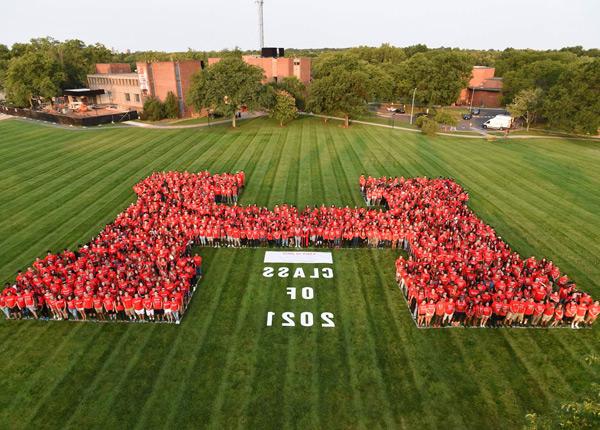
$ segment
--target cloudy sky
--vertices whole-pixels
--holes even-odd
[[[377,46],[386,42],[400,47],[424,42],[431,47],[447,46],[467,48],[502,49],[508,47],[545,49],[579,45],[589,48],[600,48],[600,0],[381,0],[360,1],[354,0],[265,0],[265,45],[300,48],[341,47],[361,45]],[[88,43],[100,42],[117,50],[209,50],[227,48],[255,49],[258,44],[256,3],[252,0],[93,0],[15,0],[0,5],[0,42],[6,45],[48,35],[58,39],[78,38]]]

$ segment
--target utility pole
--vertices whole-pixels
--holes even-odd
[[[263,15],[263,6],[264,0],[256,0],[256,3],[258,7],[259,30],[259,40],[260,50],[265,47],[264,46],[264,36]]]
[[[415,87],[413,91],[412,100],[411,108],[410,123],[412,126],[413,122],[413,116],[414,108],[415,96],[417,88]]]

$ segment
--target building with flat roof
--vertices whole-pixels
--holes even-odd
[[[284,78],[294,76],[306,85],[310,83],[311,79],[311,59],[306,57],[291,58],[285,57],[283,48],[263,48],[261,56],[253,55],[248,55],[242,56],[242,60],[248,64],[261,68],[264,73],[264,82],[278,81]],[[213,57],[208,59],[209,66],[221,60],[221,58]]]
[[[180,116],[184,117],[193,115],[193,110],[186,101],[186,95],[188,91],[192,75],[202,69],[203,62],[195,60],[185,61],[147,62],[136,62],[136,71],[132,72],[129,64],[122,63],[102,64],[96,64],[96,73],[88,75],[88,85],[91,90],[103,89],[106,93],[97,97],[97,103],[111,105],[141,111],[145,100],[149,97],[155,97],[162,101],[166,99],[168,93],[173,92],[178,99]]]
[[[473,66],[472,73],[468,86],[461,91],[457,104],[462,105],[470,105],[480,107],[501,107],[502,103],[502,92],[503,82],[501,77],[495,77],[495,68],[486,66]]]

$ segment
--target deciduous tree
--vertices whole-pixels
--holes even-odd
[[[293,96],[287,92],[282,90],[278,90],[275,96],[275,104],[271,112],[271,117],[277,120],[282,128],[287,122],[288,122],[295,118],[297,114],[297,110],[295,101]]]
[[[206,108],[232,118],[232,126],[236,128],[236,114],[243,105],[251,109],[259,107],[261,98],[263,71],[257,67],[247,64],[239,58],[226,58],[194,75],[191,82],[188,99],[197,111]]]

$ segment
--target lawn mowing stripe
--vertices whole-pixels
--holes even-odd
[[[80,407],[81,403],[76,400],[81,387],[86,379],[95,377],[96,370],[111,352],[111,344],[106,342],[97,342],[95,336],[90,336],[88,342],[80,347],[80,351],[77,356],[70,361],[68,366],[62,367],[63,372],[60,378],[55,378],[47,388],[46,395],[37,402],[29,420],[25,421],[28,428],[35,427],[68,427],[64,421],[64,417],[70,413],[75,404]],[[57,398],[73,400],[70,402],[63,402],[58,406],[52,401]]]
[[[324,203],[326,196],[325,184],[319,154],[319,145],[318,136],[316,132],[316,128],[310,124],[304,124],[303,127],[309,127],[310,134],[309,135],[310,140],[309,140],[311,149],[309,158],[310,162],[311,180],[312,202],[315,206],[319,206]]]
[[[65,427],[74,427],[73,423],[77,418],[81,419],[87,412],[84,408],[84,406],[88,407],[88,401],[90,405],[94,404],[97,399],[97,391],[101,381],[106,379],[106,375],[110,373],[113,365],[117,368],[116,361],[122,358],[120,354],[122,349],[133,334],[133,324],[128,324],[126,328],[119,333],[119,338],[115,344],[106,343],[111,347],[109,353],[104,356],[95,374],[89,380],[87,384],[78,394],[78,399],[77,406],[73,408],[67,413],[65,413],[62,423]]]
[[[255,297],[263,287],[258,280],[259,272],[255,271],[247,275],[248,286],[243,289],[243,293],[237,307],[238,311],[235,315],[231,315],[232,321],[236,323],[231,327],[232,341],[228,346],[222,365],[221,376],[215,386],[213,394],[214,399],[211,408],[210,420],[207,427],[218,428],[229,428],[234,427],[233,423],[228,421],[227,412],[223,410],[226,402],[231,399],[232,395],[229,391],[238,387],[241,382],[238,378],[242,378],[246,375],[238,375],[244,368],[238,363],[238,356],[244,351],[255,349],[250,344],[256,345],[256,340],[241,335],[245,330],[245,324],[253,318],[248,316],[248,312]],[[262,257],[262,253],[259,249],[252,252],[245,252],[253,262],[245,267],[259,267]],[[238,410],[236,407],[231,410]]]
[[[36,201],[43,201],[43,199],[51,200],[51,196],[55,193],[57,189],[63,188],[65,184],[72,183],[72,178],[82,179],[80,178],[86,175],[93,176],[97,167],[102,166],[108,161],[114,161],[114,154],[109,150],[101,149],[103,150],[89,151],[82,160],[77,153],[71,153],[68,157],[60,159],[55,163],[57,167],[50,169],[42,170],[46,176],[47,173],[53,178],[45,181],[45,177],[38,174],[33,175],[35,180],[27,189],[23,190],[11,200],[10,204],[3,208],[13,217],[21,216],[21,211],[28,209],[27,203],[31,192],[38,193],[40,186],[48,187],[52,193],[47,193],[42,198]],[[107,160],[97,157],[98,152],[104,152],[106,156]],[[19,203],[20,207],[19,211],[15,211],[14,205]],[[72,165],[76,163],[78,168],[72,169]],[[17,166],[22,170],[25,166]],[[24,181],[21,186],[28,185]],[[24,200],[21,204],[20,200]]]
[[[253,300],[256,288],[252,288],[254,279],[254,285],[258,285],[260,292],[260,278],[258,278],[256,272],[251,272],[247,278],[247,282],[250,287],[249,289],[244,288],[243,296],[239,306],[235,317],[234,342],[230,344],[223,364],[223,372],[217,390],[214,394],[215,399],[212,408],[211,421],[208,425],[217,428],[221,428],[225,425],[221,421],[222,408],[224,404],[228,382],[231,373],[236,374],[229,369],[233,366],[234,358],[239,347],[235,342],[236,339],[240,339],[240,335],[247,315],[249,305],[249,301]],[[261,185],[261,189],[267,189],[267,196],[265,200],[269,203],[273,191],[277,170],[283,150],[283,146],[280,142],[276,142],[277,146],[276,153],[271,153],[272,156],[269,162],[268,174],[263,176],[263,180]],[[259,266],[262,256],[262,252],[257,250],[253,255],[254,264],[245,267],[254,267]],[[244,346],[248,347],[246,338],[244,335]],[[271,136],[271,140],[274,140],[275,136]],[[227,427],[231,426],[230,422]]]
[[[91,160],[92,166],[87,166],[87,163],[79,163],[78,168],[74,171],[77,178],[76,183],[80,183],[83,178],[88,177],[87,181],[84,184],[86,185],[95,181],[97,176],[94,169],[96,164],[99,166],[105,165],[109,158],[112,162],[113,165],[118,159],[126,155],[130,155],[129,152],[121,154],[115,160],[114,155],[111,158],[111,153],[107,151],[107,160],[95,157]],[[48,207],[53,207],[56,203],[56,198],[57,192],[46,195],[44,198],[37,200],[38,203],[43,202],[47,203]],[[16,213],[11,206],[4,209],[11,209],[11,217],[5,220],[5,222],[9,222],[13,218],[21,217],[21,211],[28,209],[27,205]],[[134,147],[130,149],[138,149],[135,154],[137,159],[138,153],[141,154],[148,150],[141,145],[136,148]],[[64,181],[69,180],[68,176],[65,178],[58,177],[57,181]],[[118,164],[116,165],[111,174],[119,170]],[[71,196],[78,193],[74,191],[69,190],[69,195]],[[87,173],[79,174],[78,170],[88,171]],[[48,182],[46,185],[50,185]]]
[[[377,414],[382,421],[377,420],[368,426],[375,425],[390,428],[399,426],[390,413],[392,409],[390,391],[382,372],[381,359],[376,346],[378,334],[374,326],[375,315],[371,307],[366,288],[374,288],[366,283],[365,275],[369,273],[373,263],[372,252],[367,252],[371,265],[367,265],[365,269],[359,269],[359,262],[362,256],[357,253],[352,253],[352,279],[355,280],[354,287],[346,288],[346,294],[341,295],[347,302],[348,308],[354,309],[352,316],[355,322],[355,337],[351,344],[360,346],[360,352],[356,361],[365,367],[365,371],[359,373],[359,378],[363,378],[365,373],[370,373],[369,378],[365,380],[362,391],[370,387],[372,380],[379,389],[372,392],[374,403],[379,406],[385,404],[385,414],[377,410]],[[356,306],[360,302],[363,306]],[[365,334],[361,333],[363,329]]]
[[[222,259],[217,256],[219,249],[208,249],[202,248],[204,277],[195,293],[182,325],[176,328],[175,340],[166,357],[162,360],[162,364],[155,376],[156,384],[160,389],[154,389],[145,400],[143,406],[139,409],[142,411],[136,424],[136,428],[146,428],[152,423],[165,421],[164,412],[161,408],[163,392],[169,392],[169,388],[175,388],[189,381],[191,373],[182,378],[182,372],[172,372],[176,367],[184,367],[187,363],[197,359],[197,355],[190,355],[189,351],[195,344],[192,338],[196,335],[197,323],[204,323],[205,315],[201,312],[206,308],[211,309],[210,318],[214,318],[223,290],[224,280],[220,287],[210,282],[212,278],[218,270],[218,266]],[[216,294],[207,297],[208,300],[204,301],[205,296],[209,293],[208,289],[213,289],[219,287]],[[182,392],[180,399],[184,398]],[[210,327],[211,320],[207,323]]]
[[[406,387],[402,397],[396,400],[403,406],[406,399],[414,398],[406,404],[413,409],[408,412],[415,414],[422,426],[423,420],[427,420],[428,427],[432,428],[436,426],[431,415],[425,412],[424,406],[426,402],[422,395],[425,391],[423,387],[423,380],[420,376],[416,361],[419,357],[412,339],[421,334],[414,329],[411,315],[405,301],[396,285],[391,288],[381,288],[385,298],[385,308],[387,312],[389,324],[388,328],[393,330],[392,344],[400,345],[397,350],[400,368],[403,374],[398,379],[403,382]],[[385,285],[385,275],[387,266],[382,266],[378,261],[375,265],[379,279],[380,284]],[[407,415],[407,410],[403,415]]]
[[[173,384],[173,378],[177,378],[175,382],[179,388],[172,400],[174,407],[168,409],[167,414],[162,416],[163,420],[163,428],[172,428],[176,425],[180,425],[186,414],[191,412],[187,408],[187,403],[193,401],[194,397],[198,395],[198,389],[202,390],[205,387],[199,387],[193,377],[195,368],[203,363],[199,360],[201,351],[204,347],[210,332],[213,337],[217,335],[214,331],[214,325],[219,323],[219,319],[223,317],[222,312],[227,310],[225,303],[229,298],[230,292],[224,292],[230,282],[238,277],[232,270],[234,263],[241,263],[243,268],[248,258],[243,254],[237,257],[232,252],[224,253],[225,249],[213,256],[214,261],[210,266],[214,266],[218,261],[223,267],[224,272],[232,275],[223,277],[210,284],[213,291],[214,297],[210,304],[209,315],[205,314],[196,329],[190,332],[188,341],[192,346],[186,358],[178,362],[179,370],[176,375],[172,375],[166,386]],[[209,402],[203,402],[200,406],[207,409],[211,407]],[[214,401],[214,397],[211,389],[209,401]],[[209,271],[207,270],[206,282],[209,282]],[[217,315],[217,311],[221,311],[221,315]],[[184,402],[184,395],[188,402]],[[205,373],[203,377],[209,377]]]
[[[356,410],[359,411],[358,417],[362,417],[366,414],[363,408],[364,399],[362,397],[362,393],[357,388],[357,377],[355,365],[353,362],[351,354],[352,348],[350,337],[349,326],[347,323],[343,323],[338,332],[340,342],[344,347],[343,351],[344,361],[347,368],[347,372],[349,376],[350,384],[352,392],[352,402]],[[342,314],[343,306],[343,298],[344,292],[338,282],[339,276],[336,280],[336,306]],[[340,196],[341,194],[338,180],[333,180],[330,189],[334,183],[337,190],[337,195]]]
[[[116,415],[121,419],[124,419],[118,412],[123,406],[130,407],[127,403],[123,404],[121,396],[116,393],[123,393],[124,389],[130,382],[130,375],[138,371],[140,363],[148,358],[142,352],[153,338],[153,336],[159,327],[158,325],[152,324],[147,327],[140,327],[138,331],[142,334],[137,334],[136,342],[129,345],[122,346],[121,350],[133,349],[134,355],[122,353],[124,357],[128,357],[128,360],[123,362],[125,365],[121,372],[118,372],[116,383],[112,383],[106,387],[105,398],[102,394],[102,390],[98,390],[97,395],[97,399],[103,399],[103,402],[96,402],[94,405],[95,420],[99,420],[104,423],[108,423],[108,420]],[[141,380],[137,380],[134,388],[136,393],[143,386],[145,381]],[[120,367],[114,366],[110,370],[115,373]],[[162,354],[162,350],[156,352]]]
[[[385,284],[383,280],[382,275],[385,271],[384,269],[378,266],[379,271],[378,269],[379,279],[380,283],[384,285]],[[371,262],[371,267],[373,267],[373,263],[377,264],[373,260],[373,252],[372,250],[368,252],[370,252]],[[414,367],[411,366],[413,383],[415,379]],[[359,164],[360,162],[362,168],[361,171],[364,171],[364,167],[360,161],[360,159],[358,159]],[[416,403],[420,405],[423,403],[420,401]],[[388,303],[388,312],[389,310],[389,301]],[[411,392],[415,392],[415,390],[411,390]],[[382,172],[378,172],[379,175]],[[410,326],[409,329],[411,328]]]
[[[16,371],[12,365],[10,369],[6,369],[6,374],[17,375],[21,375],[26,379],[19,386],[19,392],[8,401],[2,404],[9,405],[5,409],[6,412],[10,412],[18,405],[24,405],[28,402],[36,401],[35,405],[30,405],[26,408],[30,419],[39,407],[48,400],[50,391],[27,390],[28,387],[35,387],[41,379],[52,377],[43,371],[52,365],[54,360],[65,352],[65,348],[69,348],[69,340],[75,337],[83,328],[82,324],[75,327],[68,323],[62,324],[71,329],[67,333],[57,344],[53,344],[51,352],[44,356],[44,361],[34,371],[26,374]],[[71,359],[69,368],[63,370],[62,374],[58,374],[57,381],[65,377],[65,375],[75,364],[79,360],[75,359]],[[43,395],[41,400],[36,399],[30,395],[38,392]],[[20,418],[24,424],[24,428],[27,428],[28,418],[21,416]],[[83,344],[87,347],[94,340],[91,336],[88,341]],[[36,351],[27,351],[26,354],[30,357],[36,354]],[[31,363],[22,361],[21,365],[26,366]],[[36,344],[37,353],[39,353],[40,344]],[[0,422],[6,422],[4,418],[0,415]],[[51,345],[45,344],[46,348]],[[66,351],[67,355],[71,351]],[[81,356],[78,353],[77,357]]]
[[[3,347],[0,354],[11,352],[9,359],[0,363],[0,371],[9,375],[13,368],[12,366],[18,366],[22,363],[26,362],[27,355],[35,351],[39,346],[39,344],[45,334],[49,331],[51,331],[51,324],[48,324],[41,321],[37,322],[30,321],[26,322],[8,321],[5,323],[7,327],[12,327],[16,324],[21,324],[26,327],[33,334],[28,337],[26,343],[22,343],[20,348],[14,348],[18,342],[14,338],[2,344]],[[39,326],[35,328],[34,323]]]

